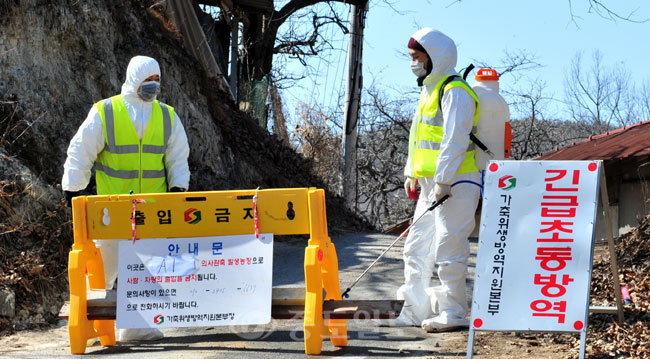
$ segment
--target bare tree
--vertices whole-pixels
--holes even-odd
[[[541,144],[552,141],[545,127],[539,124],[546,121],[544,109],[553,98],[544,94],[546,87],[546,83],[541,80],[536,80],[530,84],[528,89],[508,93],[517,100],[509,105],[515,108],[515,112],[523,115],[521,120],[513,128],[513,134],[512,155],[513,159],[526,159],[537,155],[541,150]]]
[[[340,173],[341,163],[339,153],[341,143],[340,134],[341,128],[335,119],[336,115],[329,113],[322,109],[314,107],[311,105],[301,104],[298,110],[298,120],[293,135],[292,142],[296,148],[304,157],[309,158],[314,162],[315,172],[326,183],[328,188],[335,188],[340,185]]]
[[[290,0],[282,8],[269,13],[243,12],[244,29],[243,33],[242,76],[244,80],[260,80],[271,72],[273,55],[277,53],[285,53],[300,59],[305,56],[318,55],[319,51],[329,44],[320,31],[325,25],[332,24],[337,26],[343,31],[347,31],[346,22],[331,4],[333,2],[361,5],[367,0]],[[327,3],[330,12],[325,14],[310,11],[300,14],[300,19],[292,19],[286,32],[278,35],[279,28],[295,14],[303,9],[319,3]],[[311,31],[301,31],[300,28],[307,23],[311,23]]]
[[[594,13],[606,19],[614,21],[621,20],[636,23],[644,23],[649,21],[650,19],[642,17],[638,17],[637,14],[638,9],[630,10],[623,10],[615,9],[610,5],[606,5],[604,0],[588,0],[588,13]],[[577,20],[579,17],[574,11],[574,0],[568,0],[570,16],[573,22],[577,24]],[[618,2],[616,5],[620,6],[621,4],[625,4],[625,2]]]
[[[613,127],[628,125],[636,121],[630,96],[630,75],[624,68],[616,67],[610,70],[603,63],[603,55],[598,51],[594,51],[592,58],[592,66],[587,72],[583,71],[582,53],[577,53],[572,61],[570,70],[565,76],[565,89],[566,105],[573,120],[592,127],[593,134],[606,131]]]
[[[413,205],[404,194],[403,185],[403,172],[408,154],[408,141],[411,118],[416,104],[409,98],[403,96],[395,98],[388,95],[387,91],[374,85],[367,89],[360,117],[360,133],[358,139],[357,171],[359,178],[357,203],[362,215],[370,223],[379,228],[384,228],[411,216]]]
[[[545,81],[537,79],[529,83],[529,86],[509,93],[510,97],[516,99],[510,105],[520,117],[511,119],[513,137],[511,157],[516,160],[530,159],[537,157],[542,154],[581,140],[593,134],[593,127],[582,122],[578,122],[558,119],[552,116],[549,107],[558,100],[549,95]]]
[[[641,121],[650,120],[650,79],[646,79],[640,86],[637,92],[637,97],[635,102],[637,106],[638,117]]]
[[[577,25],[581,17],[575,9],[576,3],[580,4],[584,4],[588,6],[587,13],[594,13],[603,18],[613,21],[617,21],[619,20],[636,23],[644,23],[650,21],[649,17],[637,16],[638,9],[628,10],[622,10],[606,4],[606,0],[567,0],[568,8],[571,20],[573,22]],[[451,0],[447,7],[463,2],[463,0]],[[611,1],[617,6],[625,5],[627,2],[617,2]],[[424,0],[428,2],[430,0]]]
[[[542,67],[542,65],[537,62],[537,56],[523,49],[516,49],[518,50],[510,51],[506,50],[499,64],[491,64],[483,60],[474,60],[479,68],[491,68],[496,70],[501,78],[507,75],[515,78],[516,82],[523,77],[523,74]]]
[[[339,13],[342,7],[334,7],[334,3],[347,4],[364,4],[369,0],[291,0],[284,2],[280,9],[264,9],[249,7],[236,2],[224,1],[198,0],[198,4],[205,6],[194,6],[218,62],[223,67],[227,66],[229,50],[229,43],[232,21],[241,22],[241,43],[238,67],[238,95],[240,102],[240,107],[258,121],[261,127],[267,128],[267,117],[269,108],[266,104],[271,82],[281,89],[284,78],[271,79],[274,55],[279,54],[296,59],[306,66],[305,57],[322,55],[323,51],[333,48],[329,38],[324,35],[324,29],[334,26],[344,33],[347,33],[347,19]]]
[[[416,104],[411,97],[389,95],[387,90],[372,86],[365,91],[360,116],[357,159],[358,188],[356,202],[361,216],[378,228],[383,228],[409,217],[412,212],[413,203],[406,198],[403,191],[403,171],[408,151],[407,147],[411,118]],[[315,162],[316,173],[331,187],[340,184],[340,156],[336,155],[341,147],[342,113],[335,111],[326,111],[311,105],[302,104],[299,108],[296,127],[293,134],[292,143],[302,155],[311,159]]]

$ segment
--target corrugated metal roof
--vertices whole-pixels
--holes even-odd
[[[551,160],[600,160],[619,159],[630,157],[650,155],[650,120],[627,127],[621,128],[601,134],[592,136],[585,140],[542,155],[536,159]]]

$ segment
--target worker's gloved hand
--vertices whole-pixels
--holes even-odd
[[[175,187],[171,187],[168,192],[186,192],[186,189],[185,188]]]
[[[406,193],[410,200],[417,201],[419,197],[419,193],[416,188],[417,183],[417,179],[413,177],[407,176],[407,177],[405,181],[404,186]]]
[[[63,195],[66,205],[71,208],[71,204],[72,198],[76,197],[81,195],[81,191],[65,191],[64,189],[63,194]]]
[[[444,197],[446,195],[452,196],[451,195],[451,185],[436,183],[434,189],[434,200],[437,201]]]

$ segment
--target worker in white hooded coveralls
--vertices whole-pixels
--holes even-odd
[[[405,283],[397,290],[397,298],[405,301],[401,315],[390,324],[401,326],[420,326],[428,332],[445,331],[468,326],[468,307],[466,293],[466,276],[469,251],[468,237],[474,227],[474,217],[481,187],[468,183],[451,186],[460,181],[470,181],[480,184],[480,174],[474,162],[475,148],[469,137],[470,131],[475,133],[478,120],[478,99],[468,84],[458,77],[446,85],[440,102],[439,95],[442,84],[449,76],[456,75],[457,50],[453,40],[440,32],[429,28],[425,28],[414,33],[408,44],[412,71],[418,78],[418,85],[423,87],[415,116],[410,131],[408,159],[405,168],[405,191],[414,191],[418,182],[421,190],[413,219],[423,216],[410,230],[404,245]],[[431,288],[431,276],[436,265],[441,284]],[[433,211],[427,211],[434,201],[442,199],[446,195],[451,196]]]
[[[71,140],[67,153],[68,157],[64,165],[64,174],[61,182],[65,200],[69,206],[73,197],[86,188],[91,176],[91,169],[95,170],[97,193],[101,195],[139,193],[183,192],[188,189],[190,174],[188,164],[189,148],[186,134],[178,115],[172,107],[155,100],[160,91],[160,67],[155,59],[143,56],[136,56],[131,59],[127,68],[126,78],[119,95],[100,101],[93,105],[87,117]],[[113,288],[117,275],[118,253],[118,240],[95,240],[96,245],[100,250],[104,265],[107,290]],[[137,329],[120,329],[117,334],[117,341],[154,340],[164,337],[161,331],[152,328]]]

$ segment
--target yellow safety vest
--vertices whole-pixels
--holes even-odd
[[[164,157],[172,129],[174,114],[174,109],[170,106],[154,101],[150,118],[142,140],[139,137],[120,94],[95,104],[101,117],[104,130],[105,146],[98,156],[94,166],[96,174],[97,193],[101,195],[137,193],[159,193],[167,191],[166,171],[164,165]]]
[[[422,94],[418,103],[417,116],[417,123],[412,126],[409,136],[409,153],[412,172],[415,177],[431,177],[435,175],[437,160],[440,151],[440,147],[443,137],[443,128],[444,120],[442,115],[442,111],[439,111],[439,100],[438,96],[443,83],[449,76],[445,76],[428,95]],[[479,103],[477,95],[465,81],[459,79],[449,82],[445,87],[445,92],[454,87],[460,87],[464,89],[474,98],[476,105],[473,124],[472,133],[477,134],[477,127],[479,115]],[[470,141],[463,161],[457,173],[468,173],[478,171],[474,158],[476,152],[474,143]]]

